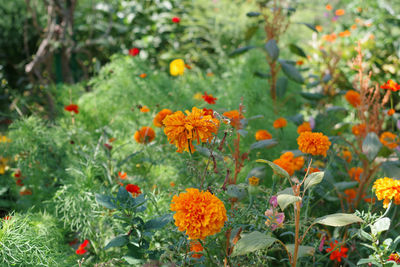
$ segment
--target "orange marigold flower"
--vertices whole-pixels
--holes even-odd
[[[157,114],[154,118],[153,122],[154,126],[158,127],[162,127],[164,126],[163,121],[167,116],[173,114],[172,110],[168,109],[162,109],[161,111],[157,113]]]
[[[389,116],[391,116],[395,113],[395,109],[390,109],[387,111],[387,115]]]
[[[118,174],[119,178],[124,180],[125,178],[126,180],[127,174],[126,172],[125,172],[118,172]]]
[[[255,135],[255,138],[257,141],[264,140],[272,139],[272,135],[266,130],[258,130]]]
[[[190,250],[193,254],[190,256],[193,258],[200,258],[204,255],[196,252],[202,252],[204,249],[200,242],[197,240],[191,240],[190,243]]]
[[[350,90],[346,92],[345,97],[348,102],[354,107],[356,107],[360,105],[361,103],[361,98],[359,93],[353,90]]]
[[[399,91],[400,89],[400,85],[398,84],[394,81],[390,79],[391,80],[388,80],[385,84],[381,85],[381,89],[385,89],[389,90],[393,92]]]
[[[287,171],[289,175],[293,175],[295,171],[299,170],[303,167],[304,163],[304,158],[302,157],[296,157],[295,159],[293,152],[288,151],[283,154],[282,154],[280,158],[273,161],[273,163],[274,163],[279,166],[283,169]]]
[[[391,178],[384,177],[376,180],[372,188],[375,189],[375,193],[377,197],[378,200],[384,200],[383,203],[383,208],[387,208],[391,200],[394,199],[394,203],[399,206],[400,202],[400,180],[396,180]]]
[[[333,34],[329,34],[325,35],[321,38],[324,38],[322,39],[328,42],[334,42],[336,40],[337,36],[335,33],[331,33]]]
[[[164,131],[168,138],[169,142],[177,147],[177,152],[181,153],[181,152],[185,151],[193,153],[195,149],[193,145],[193,141],[197,140],[197,144],[205,142],[210,142],[213,138],[213,134],[217,133],[219,126],[219,121],[211,116],[206,114],[203,110],[193,107],[191,112],[186,109],[186,115],[179,111],[167,116],[163,121],[165,126]]]
[[[89,244],[89,240],[84,240],[84,242],[83,243],[79,245],[78,249],[76,250],[76,254],[81,255],[86,253],[88,251],[85,249],[88,244]]]
[[[150,109],[146,106],[144,106],[140,108],[140,112],[141,112],[145,113],[150,111]]]
[[[170,186],[173,187],[175,187],[175,183],[174,182],[170,182]]]
[[[352,133],[356,136],[364,136],[366,133],[366,125],[364,124],[357,124],[352,127]]]
[[[276,119],[273,124],[273,127],[277,129],[280,128],[286,127],[287,125],[287,120],[285,118],[281,117],[281,118]]]
[[[304,61],[302,60],[298,60],[295,62],[297,63],[295,64],[300,66],[304,64]]]
[[[225,112],[224,111],[223,116],[224,116],[230,119],[230,124],[235,128],[240,129],[241,125],[241,124],[240,120],[244,118],[244,116],[237,110],[233,110]]]
[[[327,4],[325,8],[327,8],[325,9],[329,11],[332,10],[332,6],[329,4]]]
[[[355,30],[357,27],[356,23],[355,25],[354,23],[351,27],[352,30]]]
[[[345,30],[345,31],[339,33],[339,36],[342,37],[347,37],[351,36],[351,32],[349,30]]]
[[[250,185],[255,186],[259,185],[259,180],[261,180],[257,177],[253,176],[248,179]]]
[[[273,160],[273,163],[277,165],[283,169],[291,176],[294,174],[294,166],[292,162],[281,158],[280,158]]]
[[[346,189],[344,192],[345,196],[346,195],[345,199],[346,197],[346,200],[349,204],[353,202],[356,197],[356,191],[353,189]]]
[[[318,32],[321,32],[323,29],[324,28],[320,25],[316,25],[315,28]]]
[[[398,136],[390,132],[383,132],[380,137],[380,140],[382,144],[390,149],[395,149],[399,144],[399,140]]]
[[[184,73],[185,68],[185,64],[183,60],[181,59],[174,59],[170,64],[170,74],[173,76],[183,75]]]
[[[364,200],[365,202],[375,204],[375,200],[377,200],[373,197],[369,198],[364,198]]]
[[[387,260],[388,261],[394,261],[399,264],[400,264],[400,257],[398,253],[392,253]]]
[[[309,174],[316,172],[320,172],[320,169],[316,167],[314,168],[315,167],[310,167],[308,171]],[[307,168],[305,168],[304,171],[307,172]]]
[[[303,122],[302,124],[298,126],[297,131],[298,135],[299,134],[303,132],[312,131],[311,126],[309,122]]]
[[[173,217],[175,221],[175,225],[178,227],[179,231],[185,231],[189,238],[190,239],[204,239],[221,231],[222,228],[227,220],[226,211],[223,202],[214,195],[209,192],[200,191],[194,188],[189,188],[184,192],[173,197],[170,207],[171,210],[176,212]]]
[[[75,112],[73,113],[77,114],[79,113],[79,109],[78,105],[74,104],[71,104],[66,106],[65,105],[64,110],[65,110],[69,112]]]
[[[299,146],[299,150],[303,152],[304,153],[308,153],[312,155],[322,155],[326,157],[327,150],[328,151],[331,144],[328,137],[321,133],[305,132],[304,132],[300,134],[301,135],[297,138],[297,142]]]
[[[127,184],[125,187],[126,190],[131,193],[133,197],[136,197],[142,193],[140,187],[138,185],[132,184]]]
[[[142,127],[140,130],[135,132],[134,137],[137,143],[141,143],[145,144],[149,143],[155,138],[155,134],[154,130],[150,127]]]
[[[350,163],[352,160],[352,155],[350,151],[346,150],[345,149],[342,153],[343,159],[345,159],[346,162]]]
[[[345,14],[345,10],[343,9],[338,9],[335,11],[335,15],[337,16],[341,16]]]
[[[348,172],[349,175],[351,179],[356,181],[359,182],[360,182],[360,179],[361,175],[363,172],[364,171],[363,168],[359,167],[352,167]]]
[[[326,249],[326,252],[331,253],[330,255],[330,259],[333,261],[336,260],[337,262],[341,262],[342,258],[347,258],[347,254],[348,248],[342,246],[341,245],[339,249],[338,243],[337,239],[334,243],[332,242],[330,243],[330,247]]]
[[[143,73],[138,76],[141,78],[146,78],[147,76],[147,74],[145,73]]]
[[[212,96],[214,95],[210,94],[208,96],[207,92],[204,92],[204,96],[203,94],[202,97],[204,100],[205,101],[209,104],[216,104],[216,102],[214,102],[218,99]]]

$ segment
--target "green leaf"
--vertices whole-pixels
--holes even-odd
[[[95,194],[95,198],[97,203],[109,209],[115,209],[117,208],[116,205],[111,201],[115,198],[113,198],[109,196],[99,194]]]
[[[294,197],[294,193],[292,188],[290,187],[285,188],[284,190],[277,192],[277,195],[284,195],[282,194],[293,195]]]
[[[377,155],[382,146],[382,144],[379,139],[377,135],[373,132],[369,132],[371,133],[368,133],[363,142],[362,146],[362,150],[369,160],[372,161]]]
[[[246,52],[252,49],[256,48],[256,46],[244,46],[246,47],[241,47],[236,49],[229,54],[229,56],[237,56]]]
[[[126,163],[132,158],[138,154],[141,153],[140,150],[139,152],[135,152],[129,155],[124,159],[119,162],[116,167],[116,169],[120,169],[120,167]]]
[[[274,39],[270,39],[265,45],[265,49],[272,60],[275,61],[279,56],[279,49],[275,40]]]
[[[315,28],[316,27],[308,23],[300,23],[298,24],[303,24],[304,25],[315,32],[318,33],[318,30]]]
[[[339,191],[341,191],[347,189],[352,188],[359,184],[359,182],[355,181],[350,181],[348,182],[339,182],[334,184],[335,188]]]
[[[172,214],[166,214],[158,218],[157,218],[147,221],[144,226],[144,229],[158,229],[162,228],[167,224],[172,221],[173,221],[173,217]]]
[[[310,100],[319,100],[325,97],[326,96],[320,93],[314,93],[304,92],[300,92],[300,95],[304,98]]]
[[[287,90],[288,83],[288,79],[285,77],[279,77],[276,84],[276,93],[278,98],[283,98]]]
[[[371,263],[377,266],[382,266],[381,264],[377,262],[375,258],[371,255],[370,254],[369,258],[360,259],[357,263],[357,265],[360,265],[367,264]]]
[[[256,17],[262,14],[259,12],[248,12],[246,15],[246,16],[251,17]]]
[[[140,265],[142,262],[142,260],[137,259],[131,256],[123,256],[122,259],[123,259],[129,264],[135,266],[140,266]]]
[[[304,80],[298,69],[294,66],[284,61],[280,61],[281,66],[284,73],[288,78],[298,83],[304,83]]]
[[[362,223],[364,222],[361,218],[353,214],[337,213],[321,217],[316,219],[313,224],[317,223],[320,224],[337,227],[345,226],[350,224],[359,222]]]
[[[125,234],[124,235],[120,235],[112,239],[104,248],[106,250],[113,247],[121,247],[127,244],[128,244],[129,240],[129,236]]]
[[[278,142],[274,139],[267,139],[269,140],[264,140],[258,141],[250,146],[250,150],[256,149],[259,148],[269,148],[274,146],[278,144]]]
[[[298,258],[299,258],[307,256],[313,256],[315,252],[315,250],[313,247],[309,246],[302,246],[300,245],[298,249]],[[287,244],[285,245],[287,249],[292,256],[294,255],[295,245],[296,244]]]
[[[247,195],[247,185],[243,184],[240,184],[236,185],[232,184],[227,186],[227,190],[226,192],[230,197],[234,197],[240,199],[238,200],[245,198]]]
[[[280,176],[283,177],[290,178],[290,175],[286,172],[287,171],[281,168],[281,167],[270,161],[261,159],[259,159],[255,162],[265,163],[269,165],[274,171],[276,173]]]
[[[255,71],[254,74],[256,76],[260,78],[269,78],[272,76],[268,73],[263,73],[259,71]]]
[[[232,255],[231,254],[232,257],[247,254],[253,252],[257,250],[269,248],[277,239],[260,232],[256,231],[253,232],[245,235],[244,234],[241,238],[237,243],[234,248]]]
[[[117,194],[117,199],[120,203],[124,203],[128,202],[131,196],[129,192],[125,189],[126,188],[121,186],[119,189],[118,193]]]
[[[295,44],[294,45],[293,43],[289,45],[289,48],[291,52],[297,55],[302,57],[307,58],[306,54],[305,54],[304,50]]]
[[[281,194],[277,196],[277,201],[282,211],[289,205],[302,200],[301,197],[288,194]]]
[[[324,175],[324,172],[315,172],[310,174],[306,177],[306,178],[304,182],[304,190],[306,190],[310,187],[320,183],[323,179]]]
[[[376,221],[371,227],[371,232],[375,237],[378,233],[379,234],[384,231],[387,231],[390,227],[391,222],[390,218],[385,217]]]

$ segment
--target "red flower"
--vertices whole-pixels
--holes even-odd
[[[21,172],[22,171],[18,170],[14,173],[14,177],[16,178],[20,178],[21,176]]]
[[[345,246],[340,246],[340,250],[338,247],[338,242],[336,239],[334,243],[332,241],[330,244],[330,248],[328,248],[327,247],[326,252],[331,252],[330,257],[331,261],[335,260],[339,262],[341,262],[342,258],[347,258],[347,254],[348,248],[344,247]]]
[[[107,143],[105,143],[104,146],[109,150],[113,149],[112,148],[112,145],[111,145]]]
[[[78,249],[76,250],[76,254],[81,255],[86,253],[88,251],[85,249],[88,244],[89,244],[89,240],[84,240],[84,242],[83,243],[79,245]]]
[[[381,85],[381,89],[387,89],[393,92],[398,91],[400,90],[400,85],[396,83],[396,82],[392,80],[388,80],[386,84]]]
[[[400,256],[396,253],[392,253],[387,260],[388,261],[395,261],[396,263],[400,263]]]
[[[2,219],[7,220],[9,220],[13,217],[9,216],[6,216]]]
[[[210,94],[209,96],[205,91],[204,94],[202,97],[208,104],[213,104],[217,103],[215,102],[217,99],[218,98],[214,98],[213,95]]]
[[[120,179],[126,179],[127,175],[127,173],[125,172],[118,172],[118,175]]]
[[[129,54],[132,56],[136,56],[140,53],[140,49],[138,48],[133,48],[129,49]]]
[[[73,112],[77,114],[79,113],[78,107],[79,109],[78,105],[74,104],[71,104],[66,106],[65,105],[64,110],[71,112]]]
[[[180,23],[180,18],[178,17],[173,17],[172,20],[173,23]]]
[[[70,242],[69,243],[68,242],[69,246],[71,246],[75,245],[78,241],[78,239],[76,238],[74,239]]]
[[[133,197],[135,197],[141,194],[141,190],[139,186],[137,185],[131,184],[127,184],[125,187],[126,190],[131,193]]]
[[[207,115],[213,116],[211,117],[214,118],[214,113],[213,109],[211,109],[203,108],[204,113],[205,117]]]
[[[17,179],[16,183],[18,186],[22,186],[25,184],[23,184],[21,179]]]

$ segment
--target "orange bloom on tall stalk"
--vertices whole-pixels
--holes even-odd
[[[245,117],[241,114],[240,114],[238,110],[233,110],[225,112],[224,111],[223,116],[224,116],[230,119],[230,124],[235,128],[240,129],[241,125],[241,124],[240,120],[244,118]]]
[[[150,127],[143,127],[138,131],[136,131],[134,135],[134,139],[139,143],[145,144],[149,143],[155,138],[155,134],[154,130]]]
[[[387,208],[391,200],[394,199],[394,203],[399,206],[400,202],[400,180],[396,180],[391,178],[384,177],[376,180],[372,188],[375,189],[375,193],[379,201],[380,200],[384,200],[383,203],[383,208]]]
[[[383,132],[380,137],[380,140],[382,144],[390,149],[395,149],[399,144],[399,140],[398,136],[390,132]]]
[[[346,200],[349,204],[353,202],[356,197],[356,191],[353,189],[346,189],[344,192],[345,196],[346,195],[345,199],[346,197]]]
[[[207,92],[204,92],[204,96],[203,94],[202,97],[204,100],[205,101],[209,104],[216,104],[216,102],[214,102],[218,99],[212,96],[214,95],[210,94],[208,96]]]
[[[79,113],[79,109],[78,105],[74,104],[71,104],[66,106],[65,105],[64,110],[65,110],[69,112],[75,112],[73,113],[77,114]]]
[[[311,126],[309,122],[303,122],[302,124],[298,126],[297,131],[298,135],[299,134],[303,132],[312,131],[312,130]]]
[[[361,175],[363,172],[364,171],[363,168],[359,167],[352,167],[348,172],[349,175],[351,179],[356,181],[359,182],[360,182],[360,179]]]
[[[387,115],[389,116],[391,116],[395,113],[395,109],[390,109],[387,111]]]
[[[399,91],[400,89],[400,85],[398,84],[394,81],[390,79],[391,80],[388,80],[385,84],[381,85],[381,89],[385,89],[389,90],[393,92]]]
[[[193,258],[200,258],[204,255],[196,252],[202,252],[204,249],[200,242],[197,240],[191,240],[190,243],[190,252],[194,253],[190,256]]]
[[[344,158],[346,162],[350,163],[352,160],[352,155],[350,151],[346,150],[345,149],[342,153],[343,160]]]
[[[345,30],[345,31],[339,33],[339,36],[342,37],[347,37],[351,36],[351,32],[349,30]]]
[[[304,158],[300,156],[301,157],[294,157],[294,156],[293,152],[288,151],[281,155],[279,159],[274,160],[273,163],[274,163],[279,166],[283,169],[288,172],[289,175],[293,175],[295,171],[299,170],[303,167],[304,163]]]
[[[330,247],[326,249],[326,252],[331,252],[330,257],[331,261],[336,260],[337,262],[341,262],[342,258],[347,258],[347,254],[348,248],[342,246],[341,245],[339,249],[338,243],[337,239],[334,243],[332,242],[330,243]]]
[[[266,130],[258,130],[255,135],[255,139],[258,141],[263,140],[267,140],[272,138],[272,135]]]
[[[142,73],[138,76],[141,78],[146,78],[147,76],[147,74],[146,73]]]
[[[150,111],[150,109],[146,106],[144,106],[140,108],[140,112],[145,113]]]
[[[325,157],[326,157],[327,150],[328,151],[331,144],[328,137],[321,133],[305,132],[304,132],[300,134],[301,135],[297,138],[297,142],[299,146],[299,150],[303,152],[304,153],[308,153],[315,156],[316,155],[321,155]]]
[[[332,10],[332,6],[329,4],[327,4],[325,8],[327,9],[325,10],[331,11]]]
[[[189,238],[190,239],[204,239],[221,231],[222,228],[227,220],[226,211],[223,202],[214,195],[207,191],[206,192],[193,188],[188,188],[185,192],[175,195],[172,200],[170,207],[171,210],[176,212],[173,217],[175,221],[175,225],[178,227],[179,231],[185,231]]]
[[[163,109],[159,112],[158,112],[153,121],[154,126],[158,127],[162,127],[164,126],[163,121],[166,117],[167,116],[172,114],[173,113],[172,110],[168,109]]]
[[[170,74],[173,76],[183,75],[184,73],[185,68],[185,64],[183,60],[181,59],[174,59],[170,64]]]
[[[324,28],[320,25],[316,25],[315,28],[318,32],[321,32],[323,29]]]
[[[356,136],[364,136],[366,133],[366,125],[364,124],[357,124],[352,127],[352,133]]]
[[[166,117],[163,121],[164,125],[165,125],[164,132],[167,136],[170,143],[176,146],[179,153],[185,151],[193,153],[195,149],[193,145],[193,141],[197,140],[197,144],[205,142],[211,142],[213,135],[217,133],[219,126],[219,121],[211,116],[206,114],[203,110],[193,107],[191,112],[187,110],[185,111],[187,115],[183,114],[180,110]]]
[[[281,118],[276,119],[273,124],[273,127],[277,129],[280,128],[286,127],[287,125],[287,120],[285,118],[281,117]]]
[[[350,90],[346,92],[345,97],[349,104],[350,104],[354,107],[356,107],[360,105],[361,103],[361,98],[359,93],[353,90]]]
[[[343,9],[339,9],[335,11],[335,15],[337,16],[341,16],[345,14],[345,10]]]

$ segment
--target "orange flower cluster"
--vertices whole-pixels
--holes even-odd
[[[163,121],[166,117],[167,116],[172,114],[173,113],[172,110],[168,109],[163,109],[159,112],[158,112],[153,121],[154,126],[159,127],[159,128],[164,126]]]
[[[299,170],[303,167],[304,163],[304,158],[300,156],[301,157],[294,157],[293,153],[289,151],[290,152],[286,152],[280,156],[281,157],[277,159],[272,162],[279,166],[283,169],[287,171],[289,175],[293,175],[295,171]]]
[[[255,135],[255,139],[258,141],[271,139],[272,137],[272,135],[266,130],[258,130]]]
[[[303,122],[302,124],[298,126],[297,131],[298,134],[301,134],[303,132],[311,132],[312,130],[311,126],[309,122]]]
[[[387,111],[387,115],[390,116],[394,115],[395,113],[395,109],[390,109]]]
[[[287,120],[285,118],[281,117],[274,121],[273,126],[274,128],[279,129],[277,128],[282,128],[287,126]]]
[[[400,202],[400,180],[396,180],[391,178],[384,177],[376,180],[372,188],[375,189],[375,193],[379,201],[380,200],[384,200],[383,203],[383,208],[387,208],[391,200],[394,199],[394,203],[399,206]]]
[[[172,200],[170,207],[171,210],[176,212],[173,217],[175,221],[175,225],[178,227],[179,231],[185,231],[189,238],[190,239],[204,239],[208,236],[210,236],[220,232],[224,224],[227,219],[226,212],[223,202],[214,195],[209,192],[200,191],[194,188],[187,188],[185,193],[180,193],[179,196],[175,195]]]
[[[155,134],[154,130],[150,127],[143,127],[138,131],[136,131],[134,135],[134,139],[139,143],[145,144],[149,143],[155,138]]]
[[[362,173],[363,173],[364,169],[360,167],[352,167],[348,172],[349,175],[351,179],[356,181],[359,182],[360,182],[360,178]]]
[[[249,180],[249,184],[253,186],[258,186],[259,184],[259,180],[261,180],[257,177],[253,176],[248,179]]]
[[[312,155],[322,155],[326,157],[327,150],[328,151],[331,144],[328,137],[321,133],[305,132],[304,132],[300,134],[301,135],[297,138],[297,142],[299,146],[299,150],[303,152],[304,153],[308,153]]]
[[[346,92],[345,97],[348,102],[354,107],[356,107],[360,105],[361,103],[361,98],[359,93],[353,90],[350,90]]]
[[[233,127],[240,130],[241,124],[240,120],[244,118],[245,117],[241,114],[240,114],[238,110],[233,110],[225,112],[224,111],[223,116],[224,116],[230,119],[230,123],[232,126]]]
[[[346,200],[349,204],[353,202],[353,201],[356,197],[356,191],[353,189],[346,189],[344,192],[345,196],[346,195],[345,199],[346,197]]]
[[[350,151],[346,150],[345,149],[342,153],[343,160],[344,158],[346,162],[350,163],[352,160],[352,155]]]
[[[345,31],[339,33],[339,36],[342,37],[348,37],[352,34],[351,33],[349,30],[345,30]]]
[[[190,243],[190,250],[193,254],[190,256],[193,258],[200,258],[204,255],[196,252],[202,252],[204,249],[200,242],[197,240],[191,240]]]
[[[316,167],[310,167],[308,170],[308,172],[309,174],[317,172],[318,172],[322,171],[318,168]],[[307,168],[305,168],[304,171],[307,172]]]
[[[331,33],[333,34],[329,34],[325,35],[322,37],[325,41],[333,43],[331,42],[334,42],[336,40],[337,36],[335,33]]]
[[[164,132],[167,136],[170,143],[176,146],[179,153],[185,151],[193,153],[195,149],[192,142],[197,139],[197,144],[205,142],[210,142],[213,138],[213,134],[217,133],[219,126],[219,121],[211,116],[206,114],[203,110],[193,107],[191,112],[186,109],[186,116],[182,111],[178,111],[166,117],[163,121],[164,125],[165,125]]]
[[[337,239],[334,243],[332,242],[330,243],[330,247],[326,249],[326,252],[331,252],[330,257],[330,258],[332,261],[336,260],[337,262],[341,262],[342,258],[347,258],[347,254],[348,248],[342,246],[341,245],[339,249],[338,243]]]
[[[343,9],[338,9],[335,11],[335,15],[337,16],[341,16],[345,14],[345,10]]]
[[[400,89],[400,85],[398,84],[394,81],[390,79],[391,80],[388,80],[385,84],[381,85],[381,89],[384,89],[389,90],[393,92],[399,91]]]
[[[395,149],[399,144],[399,140],[398,136],[390,132],[383,132],[380,137],[380,140],[382,144],[390,149]]]
[[[365,135],[366,133],[366,125],[362,123],[363,124],[358,124],[353,126],[352,129],[352,133],[356,136],[361,136],[361,137]]]

